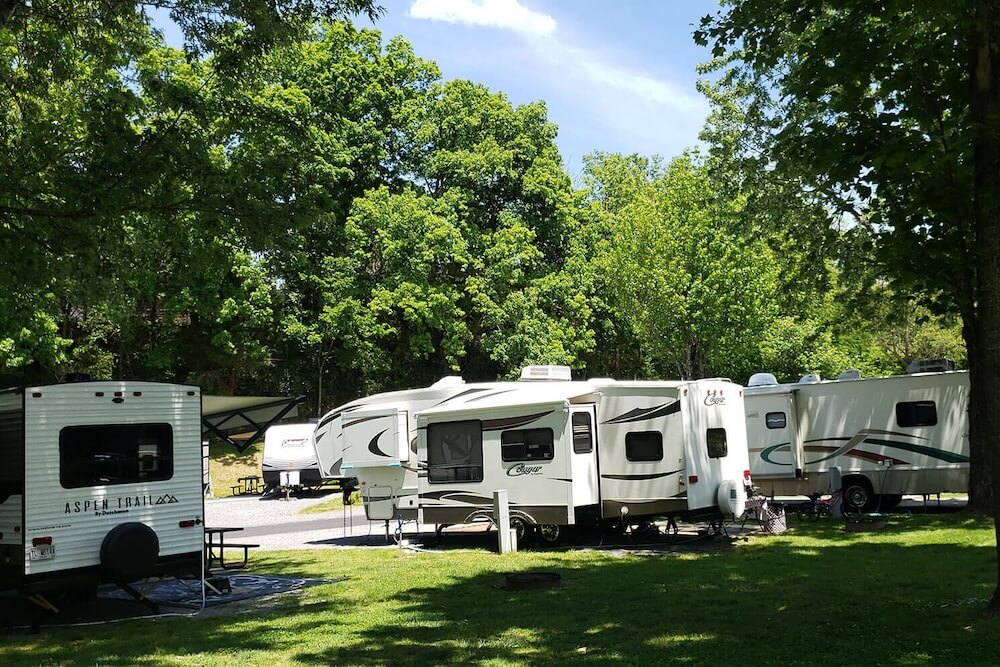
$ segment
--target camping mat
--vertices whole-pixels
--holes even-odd
[[[217,592],[206,586],[205,605],[211,606],[296,590],[311,586],[342,581],[343,579],[331,579],[309,578],[280,575],[267,575],[243,573],[222,576],[216,579],[228,579],[230,591],[216,584],[221,591]],[[155,582],[152,586],[135,584],[134,588],[144,593],[145,597],[156,604],[161,605],[197,608],[201,606],[200,580],[180,580],[171,578]],[[114,586],[105,586],[98,590],[98,597],[106,599],[133,599],[128,593]]]

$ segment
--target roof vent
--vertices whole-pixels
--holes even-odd
[[[799,383],[804,384],[810,384],[817,383],[821,381],[821,376],[816,373],[810,373],[805,375],[800,378]]]
[[[862,379],[861,371],[858,369],[849,369],[840,373],[837,378],[839,380],[858,380]]]
[[[906,367],[906,374],[953,371],[955,370],[955,364],[953,360],[942,358],[936,359],[926,359],[914,360]]]
[[[521,381],[569,381],[572,379],[571,374],[571,368],[568,366],[546,365],[523,367],[520,378]]]
[[[747,385],[749,387],[776,386],[778,383],[776,377],[770,373],[755,373],[750,378]]]
[[[466,384],[461,376],[445,376],[433,384],[430,388],[435,389],[442,389],[460,386]]]

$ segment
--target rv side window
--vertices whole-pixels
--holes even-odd
[[[723,428],[709,428],[707,431],[707,440],[708,454],[710,458],[719,458],[726,457],[728,453],[726,430]]]
[[[173,474],[173,443],[171,425],[159,424],[97,425],[69,426],[61,429],[59,439],[60,465],[60,483],[65,488],[77,488],[169,480]]]
[[[590,413],[581,412],[577,412],[572,414],[572,427],[573,449],[574,453],[590,453],[593,449],[592,420]]]
[[[783,412],[768,412],[765,417],[765,424],[768,429],[781,429],[786,427],[786,414]]]
[[[662,433],[653,431],[649,432],[631,432],[626,434],[626,457],[629,462],[659,461],[663,459]]]
[[[429,483],[478,482],[483,481],[483,455],[481,422],[477,420],[437,423],[427,426],[428,478]]]
[[[506,462],[517,461],[551,460],[554,454],[552,429],[546,428],[531,429],[504,431],[501,435],[501,448],[502,460]]]
[[[898,427],[914,427],[933,426],[937,424],[936,405],[934,401],[915,401],[913,402],[901,402],[896,404],[896,414]]]

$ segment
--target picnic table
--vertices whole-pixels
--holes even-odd
[[[204,528],[205,538],[205,568],[207,573],[215,563],[224,570],[234,570],[246,567],[250,548],[258,548],[259,544],[240,543],[226,542],[226,534],[243,531],[244,527],[209,527]],[[242,550],[242,557],[226,562],[226,550]]]
[[[232,485],[231,488],[233,495],[255,495],[259,494],[263,491],[264,485],[259,475],[251,475],[238,478],[236,485]]]

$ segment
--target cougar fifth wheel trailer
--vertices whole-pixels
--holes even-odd
[[[726,380],[618,382],[613,380],[570,381],[568,367],[528,367],[519,382],[497,385],[486,391],[462,395],[417,413],[417,455],[419,470],[419,510],[421,523],[452,525],[491,515],[493,491],[507,489],[513,525],[521,535],[535,527],[543,542],[557,542],[564,527],[579,524],[624,524],[659,516],[709,519],[742,514],[749,480],[742,388]]]
[[[843,373],[837,381],[822,381],[815,375],[806,376],[798,383],[778,384],[772,374],[754,374],[745,392],[747,425],[752,476],[764,493],[782,495],[809,495],[829,492],[831,471],[839,467],[846,502],[862,511],[887,510],[896,505],[904,494],[923,494],[967,491],[969,459],[968,424],[968,372],[922,372],[900,376],[864,378],[854,371]],[[925,365],[912,365],[914,369],[929,368]]]
[[[378,394],[348,403],[329,412],[320,421],[313,436],[321,474],[327,478],[355,477],[358,481],[367,517],[373,520],[388,520],[400,517],[407,520],[417,519],[416,413],[426,408],[441,404],[457,396],[478,394],[499,383],[467,384],[460,377],[448,376],[429,387]]]
[[[148,576],[170,573],[200,576],[204,542],[201,443],[201,395],[198,387],[144,382],[84,382],[8,389],[0,392],[0,588],[34,592],[106,581],[124,584]]]

